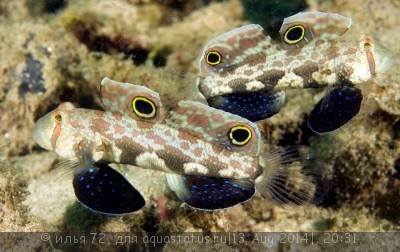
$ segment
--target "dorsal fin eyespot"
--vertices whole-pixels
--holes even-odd
[[[222,59],[222,55],[217,51],[211,50],[207,52],[205,58],[206,56],[206,61],[208,65],[214,66],[218,65],[221,61]]]
[[[223,72],[228,69],[239,66],[246,63],[244,59],[264,50],[270,46],[263,28],[261,26],[254,24],[250,24],[232,30],[214,38],[205,45],[199,64],[200,75],[204,77]],[[247,53],[244,49],[244,47],[250,50]]]
[[[314,33],[313,29],[309,24],[300,22],[295,22],[290,24],[282,25],[280,33],[281,33],[281,41],[284,49],[289,49],[289,50],[303,47],[314,39]]]
[[[149,119],[154,118],[154,117],[157,113],[157,109],[155,104],[150,100],[145,97],[140,96],[136,96],[132,101],[132,110],[137,116],[142,118]]]
[[[134,119],[137,120],[152,122],[157,122],[159,118],[161,103],[158,93],[146,87],[135,85],[128,83],[123,83],[109,79],[106,76],[101,83],[101,94],[103,103],[106,111],[125,113]]]
[[[283,39],[284,37],[283,41],[289,44],[293,44],[298,42],[304,38],[306,32],[306,28],[302,25],[293,25],[295,26],[291,26],[289,29],[288,28],[284,34]]]
[[[232,127],[229,132],[229,137],[233,145],[242,146],[243,146],[248,143],[251,139],[252,137],[252,133],[250,129],[245,125],[238,125],[233,127]]]
[[[325,40],[335,40],[346,32],[351,25],[351,19],[334,13],[312,12],[304,12],[285,18],[279,32],[281,37],[281,41],[284,49],[290,50],[302,47],[316,39]]]

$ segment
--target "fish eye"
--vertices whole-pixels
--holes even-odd
[[[242,146],[248,143],[250,140],[252,136],[251,130],[248,127],[241,125],[237,126],[232,127],[229,133],[229,137],[232,143],[232,144],[240,146]]]
[[[156,108],[154,103],[150,100],[145,97],[139,96],[137,97],[135,97],[132,101],[132,108],[134,113],[139,117],[149,119],[149,118],[153,118],[156,114]]]
[[[364,48],[366,51],[370,51],[372,47],[373,46],[369,43],[364,43]]]
[[[304,38],[305,34],[305,30],[304,26],[300,25],[296,25],[291,27],[285,32],[284,37],[284,42],[288,43],[289,44],[294,44],[299,42]]]
[[[206,60],[207,64],[208,64],[212,66],[218,65],[221,61],[222,57],[220,53],[216,51],[211,51],[207,52],[206,56]]]
[[[59,112],[55,112],[53,115],[53,119],[56,123],[60,123],[63,119],[61,113]]]

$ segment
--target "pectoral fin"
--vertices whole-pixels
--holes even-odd
[[[307,122],[312,131],[318,134],[325,134],[334,131],[348,123],[352,118],[358,114],[363,98],[363,96],[360,89],[346,84],[346,85],[337,86],[327,92],[324,98],[320,101],[319,101],[310,114]]]
[[[106,164],[102,163],[95,163],[86,169],[78,171],[74,176],[73,185],[76,196],[81,203],[93,211],[113,215],[125,214],[137,211],[144,207],[145,201],[141,194],[118,172]]]

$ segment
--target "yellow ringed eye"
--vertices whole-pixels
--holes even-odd
[[[54,121],[57,123],[61,122],[62,120],[62,116],[59,112],[55,112],[53,116]]]
[[[221,61],[222,57],[220,53],[216,51],[211,51],[207,52],[206,56],[206,60],[207,64],[208,64],[212,66],[218,65]]]
[[[284,42],[288,43],[289,44],[294,44],[299,42],[304,38],[305,34],[305,30],[304,26],[300,25],[296,25],[291,27],[285,32],[284,37]]]
[[[153,118],[156,114],[156,108],[154,103],[150,100],[145,97],[137,96],[139,97],[135,97],[132,101],[132,108],[134,113],[139,117],[148,119]]]
[[[250,141],[252,137],[252,133],[250,129],[248,127],[241,125],[236,126],[232,127],[229,133],[229,137],[232,143],[232,144],[240,146],[242,146],[246,144]]]

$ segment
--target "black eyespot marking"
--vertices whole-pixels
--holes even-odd
[[[220,53],[215,51],[211,51],[207,52],[206,56],[206,60],[207,64],[211,65],[212,66],[218,65],[221,61],[222,57]]]
[[[156,113],[156,108],[154,103],[150,100],[145,97],[143,97],[137,96],[139,97],[135,97],[132,101],[132,108],[134,113],[139,117],[149,119],[154,117]]]
[[[284,42],[285,42],[289,44],[294,44],[299,42],[304,38],[305,34],[305,30],[304,26],[300,25],[296,25],[292,27],[291,27],[285,32],[284,37]]]
[[[252,136],[252,132],[251,131],[247,126],[240,125],[238,126],[232,127],[229,133],[229,137],[232,143],[232,144],[240,146],[242,146],[248,143],[250,140]]]

